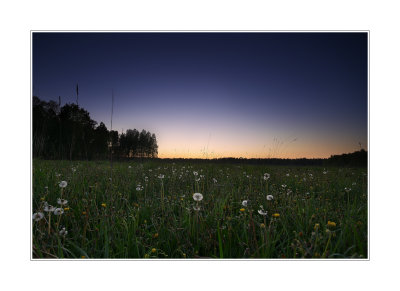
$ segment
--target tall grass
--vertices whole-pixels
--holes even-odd
[[[61,196],[69,201],[60,217],[47,213],[40,221],[33,221],[32,237],[33,257],[38,258],[284,258],[366,258],[368,253],[367,234],[367,184],[366,169],[350,169],[330,168],[325,175],[323,168],[291,167],[271,167],[247,165],[192,164],[186,163],[173,164],[160,161],[138,162],[114,162],[112,184],[109,179],[109,164],[105,162],[78,162],[33,160],[33,212],[43,212],[44,201],[54,206],[61,194],[58,182],[65,180],[68,184]],[[194,211],[196,204],[191,195],[196,192],[201,192],[204,197],[199,203],[200,211]],[[260,204],[269,213],[265,217],[259,214]],[[65,236],[58,234],[63,226],[69,232]],[[262,179],[265,171],[271,174],[269,181]],[[267,192],[275,197],[270,202],[266,198]],[[244,199],[250,201],[246,207],[241,204]],[[196,181],[194,171],[198,172],[200,180]],[[143,190],[137,190],[137,184],[143,185]],[[352,188],[348,193],[343,189]],[[165,175],[163,180],[158,175]]]

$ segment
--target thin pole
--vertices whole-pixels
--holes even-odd
[[[112,181],[112,177],[113,161],[113,136],[112,125],[113,111],[113,107],[114,99],[113,88],[112,91],[112,102],[111,119],[111,183]]]
[[[79,98],[79,93],[78,84],[77,82],[76,89],[77,98],[76,102],[79,107],[79,102],[78,104]]]

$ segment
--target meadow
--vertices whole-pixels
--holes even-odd
[[[112,170],[108,161],[53,161],[33,159],[32,167],[32,258],[105,259],[152,259],[156,258],[179,259],[209,258],[242,259],[273,259],[315,258],[338,259],[349,258],[368,259],[368,177],[366,168],[338,168],[274,166],[254,165],[179,162],[175,163],[159,160],[114,162]]]

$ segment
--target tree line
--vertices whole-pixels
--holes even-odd
[[[158,154],[158,148],[156,135],[146,130],[139,131],[135,129],[129,129],[124,133],[120,134],[114,130],[108,130],[103,122],[98,123],[91,118],[89,112],[75,104],[68,103],[61,107],[60,101],[58,102],[52,100],[47,102],[42,100],[38,96],[33,96],[32,109],[32,153],[34,158],[55,159],[85,159],[89,160],[96,159],[108,159],[112,153],[113,157],[120,158],[132,158],[136,157],[151,158],[156,158]]]

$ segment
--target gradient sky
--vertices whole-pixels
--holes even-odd
[[[368,33],[32,33],[32,64],[33,94],[44,100],[57,100],[61,95],[62,104],[76,102],[75,87],[79,82],[79,105],[89,111],[92,118],[99,123],[103,121],[110,130],[111,92],[114,91],[114,105],[113,128],[121,133],[127,129],[145,129],[156,134],[159,147],[159,157],[197,157],[201,158],[230,157],[262,158],[269,157],[296,158],[323,158],[360,149],[359,142],[367,150],[368,122]]]

